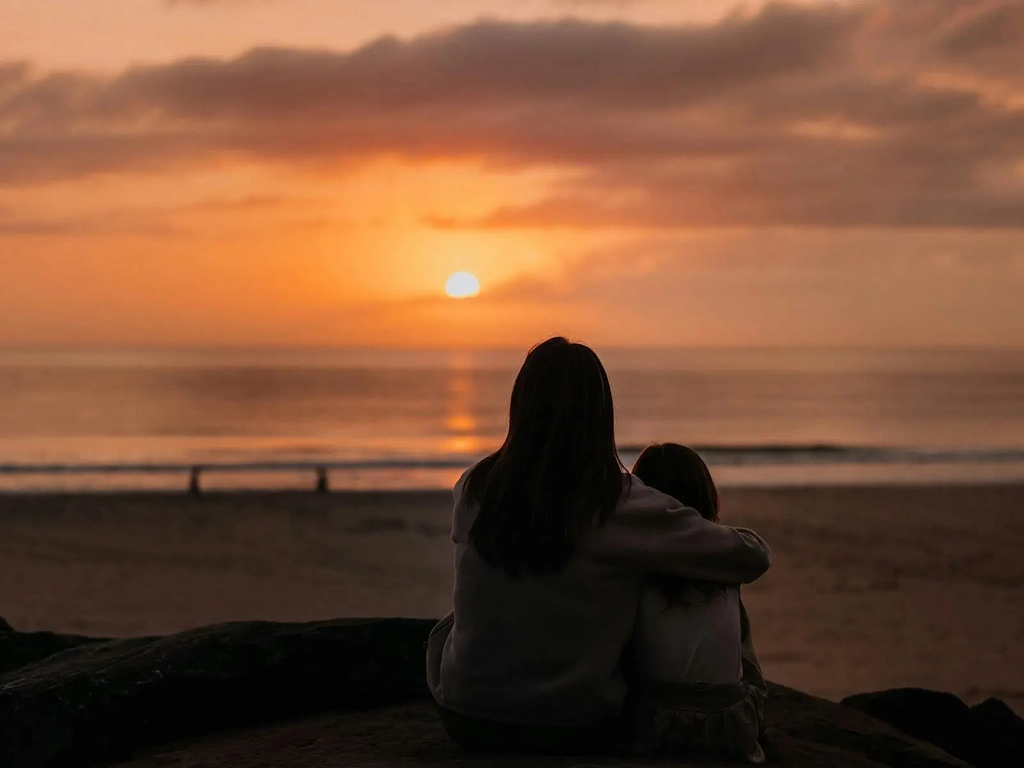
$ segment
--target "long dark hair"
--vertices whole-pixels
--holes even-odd
[[[672,497],[684,505],[695,510],[708,520],[718,523],[720,510],[720,496],[709,469],[699,454],[691,448],[673,443],[649,445],[641,454],[634,465],[633,474],[646,485]],[[690,583],[678,578],[654,573],[648,578],[662,593],[670,605],[682,602],[688,584],[696,589],[704,598],[708,598],[718,590],[717,585],[705,583]]]
[[[645,484],[674,498],[686,506],[696,510],[706,519],[717,522],[720,511],[720,496],[709,469],[699,454],[691,448],[673,443],[651,445],[642,452],[634,465],[633,474]]]
[[[471,543],[487,563],[511,574],[558,572],[569,559],[580,536],[591,527],[603,525],[614,511],[623,492],[624,470],[616,450],[614,409],[609,378],[597,355],[589,347],[555,336],[530,350],[515,382],[511,398],[508,435],[500,449],[477,465],[468,477],[467,498],[479,504],[479,511],[470,533]]]

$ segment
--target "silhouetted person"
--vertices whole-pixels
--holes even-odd
[[[189,493],[192,495],[199,495],[202,493],[200,479],[201,468],[198,466],[193,466],[190,473]]]
[[[319,494],[325,495],[329,493],[329,482],[327,469],[323,467],[319,467],[317,470],[317,481],[316,492]]]
[[[698,582],[747,583],[759,577],[770,567],[769,547],[756,534],[719,525],[625,473],[616,451],[612,393],[604,366],[590,348],[554,337],[530,351],[513,387],[507,438],[499,450],[466,472],[456,485],[452,539],[456,543],[454,609],[431,633],[427,653],[428,682],[449,735],[467,750],[555,753],[605,752],[620,749],[626,687],[619,662],[631,638],[646,574],[660,573]]]
[[[753,647],[750,623],[741,599],[739,585],[702,583],[658,575],[649,578],[641,600],[631,651],[628,656],[632,747],[635,753],[652,756],[683,756],[695,753],[734,758],[758,765],[766,761],[759,739],[763,730],[763,711],[768,689]],[[721,508],[720,496],[707,465],[695,450],[670,442],[645,448],[634,466],[632,473],[647,485],[669,495],[717,524]]]

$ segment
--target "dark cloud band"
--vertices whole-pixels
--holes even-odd
[[[513,169],[546,164],[573,170],[551,199],[529,207],[498,210],[473,226],[676,226],[750,224],[1024,227],[1024,35],[1020,3],[998,0],[930,0],[833,6],[770,5],[757,15],[733,16],[711,25],[666,28],[570,21],[521,24],[487,21],[406,40],[385,38],[348,53],[267,47],[230,60],[192,59],[131,69],[111,78],[71,72],[38,75],[23,64],[0,65],[0,183],[38,182],[106,171],[170,169],[234,157],[320,165],[387,154],[417,161],[458,157]]]

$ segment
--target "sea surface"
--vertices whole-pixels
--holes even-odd
[[[450,485],[460,468],[497,447],[504,435],[508,398],[523,351],[236,349],[131,350],[127,349],[0,349],[0,489],[11,491],[67,489],[181,488],[191,465],[204,465],[204,487],[308,487],[314,466],[327,466],[332,488],[436,488]],[[723,483],[741,485],[1024,480],[1024,350],[748,350],[598,349],[609,370],[616,398],[618,440],[627,464],[648,441],[680,441],[699,447]]]

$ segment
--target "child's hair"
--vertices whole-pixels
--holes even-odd
[[[632,473],[646,485],[671,496],[684,505],[697,511],[708,520],[718,522],[720,507],[720,496],[707,465],[697,452],[687,447],[673,443],[651,445],[645,449],[635,463]],[[650,577],[651,583],[660,590],[670,605],[681,602],[687,585],[692,586],[706,599],[718,589],[717,585],[700,583],[690,583],[676,577],[656,574]]]
[[[717,522],[720,509],[720,497],[708,467],[698,453],[690,448],[673,443],[651,445],[643,451],[635,463],[632,473],[646,485],[672,497],[686,506],[696,510],[706,519]]]

